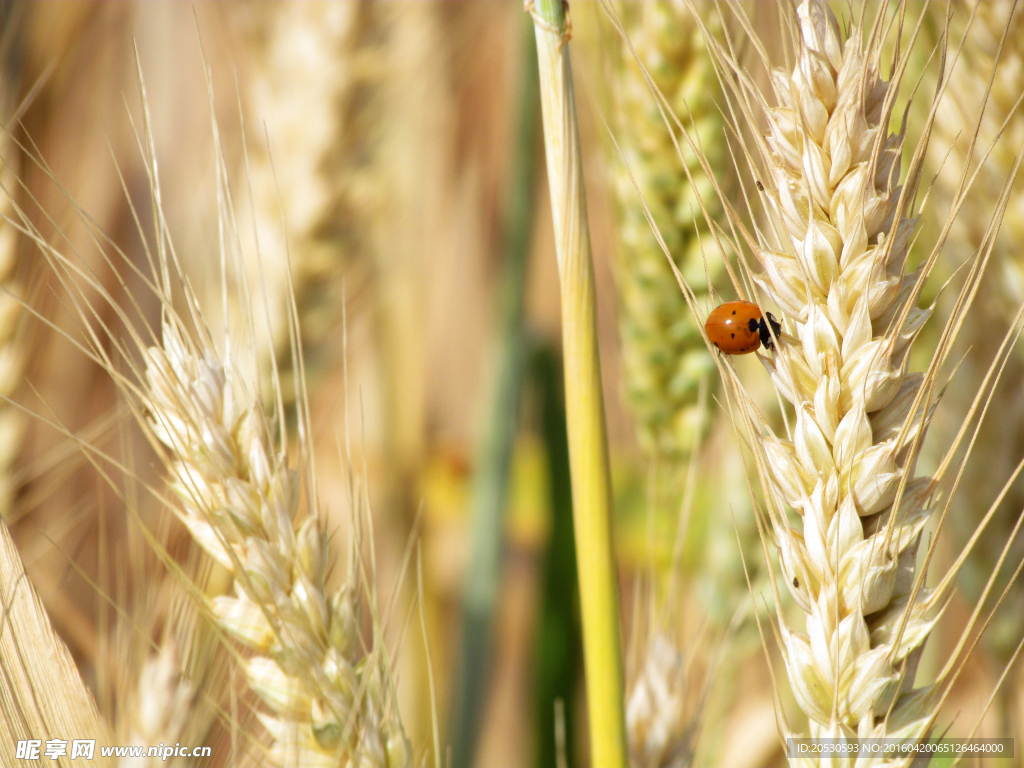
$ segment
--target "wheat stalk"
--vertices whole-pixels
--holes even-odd
[[[573,82],[568,46],[571,30],[562,0],[544,0],[525,4],[534,21],[538,56],[545,149],[560,286],[567,419],[576,546],[579,577],[592,764],[601,768],[624,768],[627,762],[624,713],[618,587],[612,538],[610,472],[597,339],[594,277]]]

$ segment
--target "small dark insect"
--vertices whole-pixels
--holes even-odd
[[[798,580],[795,576],[792,581],[794,588],[799,588],[799,584]]]
[[[761,181],[757,180],[755,180],[755,184],[758,190],[762,192],[764,191],[764,187]]]
[[[781,324],[769,313],[763,313],[755,303],[744,301],[732,301],[718,306],[709,314],[705,324],[705,331],[709,340],[721,351],[730,354],[746,354],[756,351],[761,345],[770,350],[774,349],[772,336],[778,337],[781,332]]]

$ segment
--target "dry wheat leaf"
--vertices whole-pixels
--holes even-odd
[[[47,740],[60,739],[68,742],[66,752],[71,755],[71,742],[75,739],[96,739],[94,760],[71,760],[65,755],[54,762],[61,766],[94,766],[108,764],[99,755],[99,746],[110,744],[91,695],[86,688],[66,647],[55,632],[35,590],[29,581],[13,541],[5,525],[0,521],[0,596],[3,611],[0,626],[0,765],[15,765],[18,740],[41,739],[40,754],[44,752]]]

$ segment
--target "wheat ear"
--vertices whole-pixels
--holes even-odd
[[[1021,82],[1024,71],[1024,7],[1019,1],[992,3],[973,0],[955,2],[951,33],[963,39],[938,110],[930,156],[936,175],[936,194],[946,201],[957,197],[963,184],[970,180],[973,193],[962,200],[963,212],[951,230],[949,242],[952,249],[969,253],[982,246],[992,203],[1000,197],[1008,179],[1012,179],[1002,226],[995,239],[993,262],[1001,277],[994,285],[996,306],[1008,321],[1024,298],[1024,258],[1018,245],[1024,238],[1024,178],[1013,178],[1020,144],[1024,141],[1024,87]],[[930,30],[941,29],[947,10],[936,7]],[[972,165],[984,153],[976,168]]]
[[[963,40],[948,77],[948,86],[938,106],[938,116],[928,156],[936,180],[931,193],[937,209],[960,207],[960,213],[950,231],[944,268],[950,272],[974,253],[985,249],[990,238],[985,228],[994,204],[1007,189],[1006,210],[1000,230],[991,241],[992,276],[983,284],[977,321],[965,323],[961,345],[968,351],[961,365],[963,378],[982,379],[986,365],[1001,340],[992,327],[1009,322],[1024,298],[1024,261],[1020,246],[1024,233],[1024,179],[1017,173],[1018,155],[1024,139],[1024,82],[1024,6],[1019,2],[994,3],[965,1],[952,4],[950,36]],[[1024,377],[1024,360],[1019,345],[1007,364],[1004,380],[990,409],[1000,415],[987,423],[977,443],[976,460],[967,468],[962,484],[966,493],[978,493],[992,478],[1010,472],[1024,447],[1020,429],[1024,411],[1015,383]],[[961,583],[969,601],[975,601],[985,588],[988,575],[1010,536],[1024,501],[1019,488],[1014,488],[964,566]],[[987,649],[1002,663],[1014,653],[1020,631],[1024,596],[1019,581],[985,640]],[[925,29],[937,35],[950,8],[931,7],[933,20]],[[955,534],[968,536],[975,521],[958,517],[951,520]],[[954,389],[948,396],[965,411],[970,395]],[[1024,549],[1015,541],[1013,553],[1019,557]],[[1005,698],[1015,695],[1006,687],[1003,692]],[[970,181],[969,194],[962,188]]]
[[[900,69],[891,83],[880,77],[882,15],[865,31],[862,18],[849,22],[845,34],[825,2],[804,0],[784,23],[794,29],[794,65],[771,73],[776,106],[771,108],[720,48],[719,56],[739,82],[737,108],[749,120],[763,107],[769,132],[758,145],[765,200],[773,214],[774,248],[759,240],[751,246],[764,271],[752,277],[787,317],[773,354],[761,356],[778,390],[796,411],[791,440],[774,436],[756,416],[747,421],[767,494],[770,521],[788,591],[806,616],[806,631],[794,631],[780,615],[779,630],[786,667],[798,703],[809,718],[811,736],[922,736],[931,728],[938,700],[937,689],[914,689],[915,670],[942,592],[923,589],[916,564],[921,531],[929,519],[935,486],[932,479],[913,477],[921,438],[928,422],[934,375],[906,373],[908,348],[931,312],[916,306],[921,274],[907,274],[905,266],[915,224],[909,208],[920,173],[920,145],[902,185],[899,180],[903,136],[888,134]],[[802,517],[802,531],[789,526],[784,510],[788,505]]]
[[[807,616],[806,635],[781,626],[787,667],[798,701],[810,719],[812,735],[921,735],[930,724],[931,706],[913,693],[914,669],[934,620],[927,615],[934,604],[914,579],[920,533],[929,516],[930,478],[912,479],[923,419],[920,410],[923,374],[905,374],[910,344],[931,312],[914,306],[917,282],[904,268],[916,220],[908,214],[917,179],[899,185],[902,136],[887,134],[894,95],[879,73],[878,52],[855,25],[846,39],[825,3],[803,2],[799,7],[799,60],[790,72],[774,72],[779,107],[769,110],[770,199],[790,238],[791,250],[757,252],[766,272],[760,284],[795,323],[797,342],[781,344],[775,360],[768,362],[776,386],[797,411],[793,443],[768,436],[759,441],[777,498],[803,514],[802,537],[780,519],[774,519],[787,586]]]
[[[300,490],[299,475],[288,467],[284,443],[276,443],[259,398],[245,392],[239,372],[218,356],[211,343],[192,344],[171,313],[165,313],[161,345],[147,349],[145,402],[153,435],[170,451],[174,487],[181,501],[180,518],[207,552],[235,575],[235,595],[214,598],[211,605],[218,620],[232,635],[259,654],[245,663],[249,683],[274,713],[259,717],[274,739],[272,754],[281,765],[335,766],[350,761],[390,768],[410,765],[410,749],[393,706],[386,656],[379,646],[363,656],[359,628],[359,582],[354,567],[346,584],[329,594],[325,585],[329,549],[314,495],[310,499],[310,512],[301,522],[297,518]]]
[[[640,442],[651,454],[675,461],[687,453],[706,424],[706,410],[698,405],[701,387],[712,383],[713,362],[706,353],[700,328],[686,304],[647,217],[651,216],[676,266],[692,286],[705,286],[696,296],[706,304],[709,279],[713,284],[724,269],[702,211],[702,200],[709,218],[715,219],[721,211],[695,150],[673,136],[676,125],[661,112],[667,109],[684,123],[702,147],[708,163],[719,170],[726,165],[725,144],[720,140],[723,124],[716,102],[720,92],[717,75],[704,47],[701,31],[682,2],[675,0],[649,2],[623,4],[620,13],[623,37],[621,58],[612,81],[619,140],[613,163],[615,196],[619,214],[620,255],[616,274],[620,299],[620,322],[626,390],[638,419]]]
[[[109,372],[169,470],[169,483],[178,500],[174,509],[197,543],[233,575],[232,595],[212,598],[209,608],[221,626],[255,654],[244,663],[248,683],[270,711],[257,713],[272,738],[271,759],[279,765],[332,766],[351,764],[388,768],[409,767],[413,756],[394,702],[394,683],[376,606],[375,573],[362,575],[358,536],[351,537],[347,581],[337,590],[327,591],[329,552],[324,516],[320,508],[309,431],[310,419],[299,365],[298,432],[304,475],[289,466],[281,387],[274,377],[272,415],[264,407],[257,376],[238,363],[230,339],[220,354],[163,224],[160,187],[148,110],[143,89],[144,147],[157,220],[157,243],[146,251],[152,271],[147,274],[120,252],[103,254],[112,270],[131,272],[162,308],[159,331],[135,321],[141,298],[134,296],[124,308],[77,259],[60,253],[21,215],[23,229],[53,267],[80,319],[85,340],[70,339]],[[239,241],[227,187],[218,188],[222,229],[221,268],[223,275]],[[98,295],[129,329],[130,341],[124,341],[107,327],[89,301]],[[227,329],[228,337],[252,346],[255,321],[247,293],[239,291],[247,323]],[[374,635],[367,644],[359,631],[363,592],[369,592]],[[299,334],[294,304],[288,318],[293,349]],[[228,178],[222,152],[217,144],[218,183]],[[175,312],[176,286],[180,286],[185,315]],[[305,497],[305,514],[300,513],[300,497]],[[358,498],[351,501],[354,515],[359,507]]]
[[[245,181],[252,191],[252,207],[242,210],[239,232],[255,232],[260,250],[246,252],[248,283],[255,287],[257,274],[268,295],[252,292],[248,301],[269,308],[272,347],[258,350],[264,370],[271,366],[276,351],[282,368],[291,365],[287,353],[290,284],[300,316],[305,363],[312,371],[329,351],[329,342],[340,321],[342,270],[367,255],[367,221],[371,221],[382,196],[374,171],[373,133],[368,129],[378,103],[382,67],[374,62],[381,33],[371,4],[357,0],[343,3],[291,3],[238,7],[236,16],[246,29],[252,60],[245,80],[249,134]],[[291,381],[284,381],[285,397],[292,399]]]
[[[736,85],[729,103],[739,135],[764,113],[769,131],[744,153],[756,178],[765,180],[762,198],[771,214],[768,227],[753,238],[736,215],[730,216],[764,271],[749,276],[786,315],[781,333],[773,333],[774,350],[761,357],[779,392],[795,411],[789,440],[775,436],[740,388],[730,365],[719,358],[736,409],[734,418],[752,445],[766,496],[769,528],[763,542],[776,545],[787,589],[806,616],[806,631],[794,631],[779,611],[779,637],[790,682],[813,737],[897,737],[916,740],[931,733],[941,707],[974,647],[981,610],[1010,548],[1008,541],[968,624],[934,683],[915,688],[916,669],[926,640],[950,596],[955,576],[1024,465],[1019,464],[949,569],[932,589],[923,585],[936,545],[933,537],[918,567],[922,531],[938,509],[935,533],[940,534],[960,477],[940,505],[944,481],[975,417],[982,421],[1024,315],[1020,311],[980,385],[968,416],[932,477],[915,477],[916,460],[937,399],[938,375],[978,290],[1010,190],[1008,183],[993,202],[982,246],[974,255],[926,373],[907,373],[908,351],[932,310],[916,306],[923,282],[934,266],[958,208],[943,222],[936,245],[913,273],[906,270],[917,218],[911,211],[942,88],[937,91],[901,182],[906,116],[897,134],[889,134],[896,96],[925,13],[909,23],[904,4],[880,11],[867,28],[864,9],[842,29],[825,1],[804,0],[782,24],[792,32],[793,66],[772,72],[775,107],[723,46],[714,50],[723,75]],[[887,33],[908,34],[910,51],[894,55],[889,82],[879,74]],[[767,64],[767,57],[748,18],[739,10],[735,16]],[[803,518],[800,530],[788,524],[787,506]]]

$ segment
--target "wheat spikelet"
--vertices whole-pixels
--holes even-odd
[[[696,720],[688,710],[688,678],[684,654],[670,632],[659,631],[654,634],[646,645],[643,660],[628,692],[626,710],[626,722],[630,768],[680,768],[690,763],[693,752],[693,740]]]
[[[614,185],[620,219],[621,253],[617,273],[624,372],[629,399],[637,414],[641,442],[650,453],[676,459],[689,450],[706,419],[697,399],[702,382],[709,381],[713,365],[704,348],[700,328],[690,312],[645,215],[645,204],[678,268],[693,285],[706,286],[705,268],[713,282],[722,272],[722,264],[704,220],[698,200],[704,200],[712,219],[721,211],[694,149],[672,138],[673,123],[663,117],[640,64],[670,111],[699,139],[710,164],[723,169],[725,158],[721,118],[715,101],[720,91],[715,70],[705,51],[700,29],[681,0],[623,4],[620,15],[626,40],[613,82],[622,158],[613,159]]]

